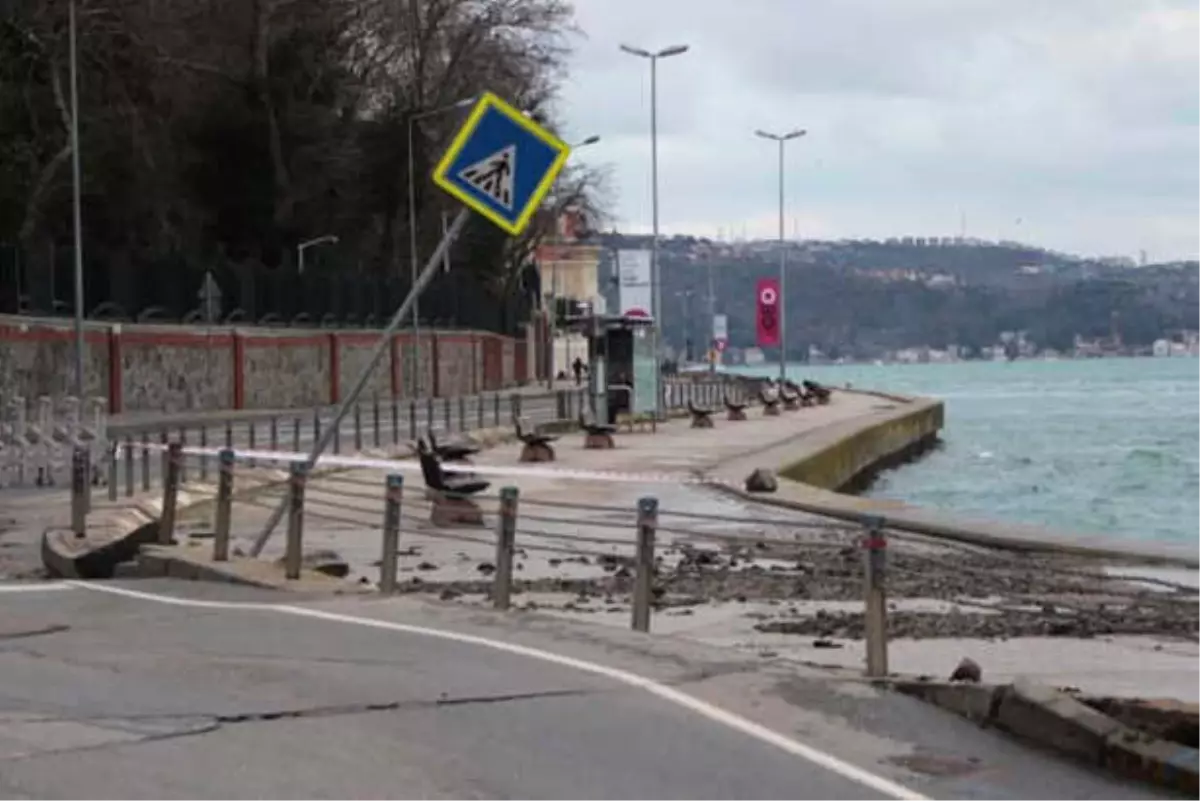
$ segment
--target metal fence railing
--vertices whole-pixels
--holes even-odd
[[[107,401],[97,397],[80,399],[70,396],[56,400],[44,395],[32,402],[19,395],[0,400],[0,486],[56,486],[71,467],[72,455],[79,448],[87,453],[91,479],[98,482],[103,475],[94,468],[100,466],[109,446]]]

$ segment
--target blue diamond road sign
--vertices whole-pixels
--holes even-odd
[[[442,189],[513,236],[524,230],[561,170],[569,154],[569,147],[520,111],[491,93],[484,92],[434,171],[433,180]]]

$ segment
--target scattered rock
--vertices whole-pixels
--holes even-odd
[[[331,550],[317,549],[303,554],[301,562],[302,567],[335,578],[344,578],[348,576],[350,571],[349,564],[337,553]],[[281,567],[284,563],[284,558],[282,557],[275,562]]]
[[[843,644],[834,641],[829,639],[821,638],[813,640],[812,645],[814,648],[829,649],[839,649],[843,647]]]
[[[482,562],[477,567],[477,571],[485,575],[490,575],[494,573],[496,569],[495,565],[489,562]]]
[[[447,601],[455,599],[462,596],[462,593],[451,588],[444,588],[439,594],[440,600]]]
[[[764,468],[757,468],[745,479],[745,491],[753,493],[772,493],[776,491],[778,487],[778,482],[773,472]]]
[[[437,570],[438,566],[434,563],[428,562],[423,561],[416,566],[416,569],[420,571],[430,571]]]
[[[973,660],[967,657],[964,657],[949,677],[950,682],[963,682],[980,683],[982,676],[981,667]]]

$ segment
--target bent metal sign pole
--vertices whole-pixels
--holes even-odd
[[[571,148],[522,112],[491,93],[483,93],[434,171],[433,182],[464,205],[452,222],[409,293],[380,336],[368,362],[302,465],[310,471],[333,439],[349,409],[353,407],[386,352],[393,336],[430,280],[443,263],[450,247],[466,224],[472,210],[511,235],[517,236],[526,228],[566,162]],[[282,518],[290,499],[283,498],[256,539],[251,554],[257,557]]]

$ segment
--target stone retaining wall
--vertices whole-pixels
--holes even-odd
[[[172,412],[214,409],[276,409],[335,402],[347,392],[378,342],[378,333],[368,330],[287,329],[87,323],[85,330],[85,394],[107,398],[112,413],[141,411]],[[365,392],[386,397],[408,397],[416,372],[417,396],[471,394],[526,383],[525,362],[516,356],[527,344],[491,333],[467,331],[423,332],[418,345],[411,333],[397,333]],[[0,316],[0,396],[59,397],[70,393],[73,381],[74,338],[70,320]]]
[[[944,407],[942,402],[929,399],[912,399],[901,403],[894,412],[882,415],[878,421],[864,425],[862,420],[850,421],[854,424],[831,427],[827,442],[812,449],[803,459],[784,468],[779,474],[783,477],[823,489],[835,491],[852,488],[873,474],[906,459],[935,442],[944,422]]]

